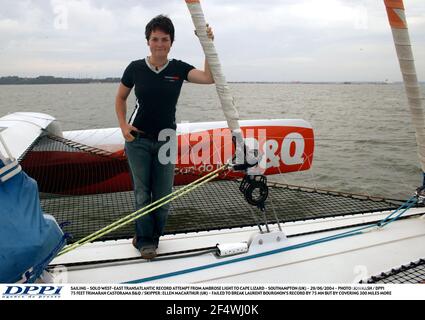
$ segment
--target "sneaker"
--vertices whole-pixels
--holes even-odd
[[[149,246],[145,247],[141,247],[140,249],[141,257],[144,259],[152,259],[156,257],[157,255],[156,248],[153,246]]]

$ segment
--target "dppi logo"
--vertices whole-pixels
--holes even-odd
[[[26,298],[31,298],[35,297],[40,298],[60,298],[60,292],[64,286],[7,286],[5,292],[3,292],[3,298],[15,298],[19,297]]]

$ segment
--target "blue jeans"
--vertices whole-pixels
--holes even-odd
[[[174,169],[175,165],[172,163],[164,164],[160,163],[158,156],[158,151],[162,145],[166,143],[165,141],[157,141],[142,137],[136,137],[133,141],[125,143],[125,149],[132,176],[136,202],[136,210],[142,208],[159,199],[171,193],[174,180]],[[170,207],[169,203],[136,220],[136,228],[137,246],[138,248],[150,246],[158,247],[159,238],[163,235]]]

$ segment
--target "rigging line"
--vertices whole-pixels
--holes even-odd
[[[93,268],[98,268],[100,264],[106,264],[110,265],[114,264],[118,264],[126,262],[138,262],[145,259],[140,256],[135,257],[119,258],[114,259],[96,260],[80,262],[62,263],[54,264],[50,264],[48,267],[49,270],[62,266],[68,268],[72,268],[73,270],[84,269],[82,270],[90,269],[90,265]],[[212,246],[208,247],[198,248],[185,250],[170,252],[160,253],[156,256],[155,260],[164,260],[181,258],[185,258],[195,256],[203,255],[203,254],[216,252],[216,246]]]
[[[208,269],[216,267],[230,264],[254,259],[274,254],[306,247],[317,243],[309,242],[299,244],[259,253],[242,257],[228,260],[214,263],[177,271],[139,279],[125,282],[123,282],[127,284],[140,283],[162,279],[189,273]],[[339,238],[347,237],[353,235],[347,235],[346,236],[342,236]],[[330,239],[326,241],[334,240],[335,239]]]
[[[63,249],[58,255],[59,256],[64,254],[81,246],[85,244],[93,241],[103,236],[104,235],[114,231],[143,216],[176,199],[180,197],[206,183],[214,179],[219,176],[219,172],[222,171],[227,170],[229,165],[227,164],[209,174],[204,176],[190,184],[166,196],[143,208],[142,208],[102,229],[82,239]],[[206,180],[205,177],[209,177]]]
[[[106,150],[91,146],[78,142],[68,139],[52,134],[48,134],[47,137],[52,140],[59,142],[69,147],[74,148],[80,150],[84,152],[88,152],[99,156],[102,156],[116,159],[117,157],[113,153]]]
[[[369,229],[370,228],[377,227],[381,228],[398,219],[409,209],[417,202],[412,200],[416,199],[416,196],[413,196],[405,202],[398,208],[386,217],[384,218],[380,221],[376,223],[370,224],[345,232],[340,233],[332,236],[326,237],[311,241],[313,244],[322,242],[326,241],[331,240],[335,237],[336,239],[341,237],[350,236],[350,234],[354,235],[363,233],[363,230]],[[405,205],[407,207],[398,215],[389,221],[385,222],[393,215],[404,208]]]
[[[413,196],[406,202],[396,210],[388,216],[381,221],[380,222],[381,225],[379,226],[383,227],[393,222],[403,215],[406,211],[410,209],[413,205],[417,204],[417,195]],[[403,210],[400,213],[393,218],[391,218],[392,216],[396,214],[399,210]]]

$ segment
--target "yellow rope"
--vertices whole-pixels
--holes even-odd
[[[214,179],[219,176],[219,173],[227,169],[229,165],[227,164],[203,176],[197,180],[191,183],[180,189],[175,191],[164,197],[122,218],[107,226],[64,248],[58,255],[59,256],[71,251],[85,244],[93,241],[103,236],[104,235],[114,231],[143,216],[176,199],[206,183]]]
[[[72,245],[75,245],[82,242],[83,242],[87,239],[110,228],[111,228],[132,217],[143,211],[153,207],[154,206],[179,193],[189,188],[207,178],[210,176],[223,170],[225,166],[223,166],[207,174],[187,185],[175,191],[160,199],[159,199],[152,203],[126,216],[118,220],[98,231],[79,240]]]

